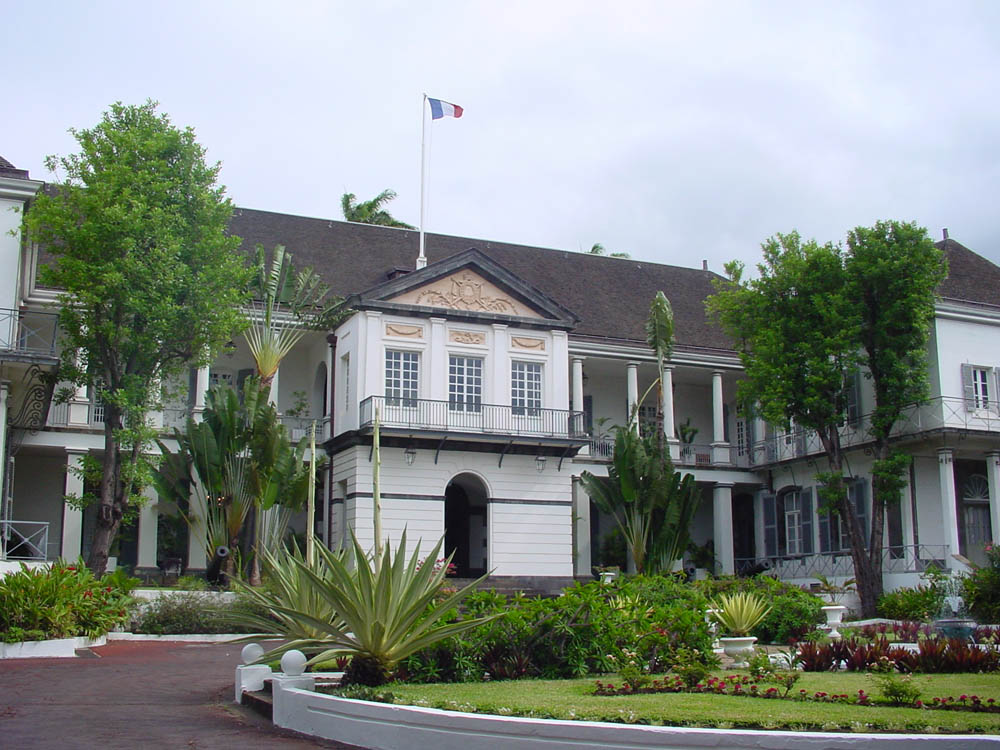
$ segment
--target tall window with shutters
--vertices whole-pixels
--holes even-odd
[[[978,411],[987,410],[994,413],[1000,413],[1000,403],[997,398],[997,372],[993,367],[969,364],[962,364],[961,369],[964,406],[967,411]]]
[[[840,514],[831,510],[822,510],[818,516],[820,544],[820,551],[824,553],[834,553],[849,552],[851,548],[849,533],[847,524]],[[850,480],[847,484],[848,498],[858,517],[863,537],[867,540],[869,532],[868,497],[868,483],[863,477]]]
[[[776,495],[766,493],[762,498],[764,521],[764,531],[765,549],[767,557],[792,557],[812,554],[814,550],[813,537],[813,527],[814,492],[812,488],[790,488],[780,492]]]

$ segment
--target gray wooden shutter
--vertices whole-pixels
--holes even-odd
[[[854,505],[859,521],[866,547],[869,534],[869,529],[867,509],[867,482],[863,479],[856,479],[850,486],[850,498]]]
[[[965,411],[975,411],[975,397],[973,379],[973,367],[969,364],[961,364],[961,373]]]
[[[765,555],[770,558],[778,556],[778,541],[777,526],[776,499],[773,494],[766,494],[762,496],[762,502],[764,521],[764,529]]]
[[[847,422],[850,427],[855,428],[859,426],[861,418],[861,403],[860,382],[861,380],[859,372],[854,372],[849,376],[846,393],[847,397]]]
[[[813,529],[813,492],[812,488],[806,488],[799,491],[800,499],[800,528],[801,550],[803,554],[812,554],[814,550]]]
[[[818,524],[820,544],[820,553],[826,553],[834,551],[831,541],[831,514],[828,510],[818,512]]]

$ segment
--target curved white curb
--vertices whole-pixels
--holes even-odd
[[[580,748],[611,750],[742,748],[757,750],[812,750],[850,748],[902,750],[912,748],[971,750],[997,746],[1000,739],[992,736],[970,735],[850,734],[749,730],[729,730],[628,725],[615,723],[550,720],[463,713],[345,699],[294,688],[283,688],[277,680],[273,685],[273,720],[275,725],[327,739],[332,739],[377,750],[410,750],[421,746],[440,750],[468,750],[472,748],[501,748],[505,750],[576,750]]]

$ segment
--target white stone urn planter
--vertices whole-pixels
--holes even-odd
[[[829,629],[829,637],[836,639],[841,637],[837,627],[842,624],[843,616],[847,609],[846,605],[834,604],[821,607],[826,617],[826,624]]]
[[[747,659],[752,652],[754,645],[757,640],[755,636],[733,636],[719,638],[725,654],[734,660],[733,668],[744,668],[748,666]]]
[[[600,575],[600,582],[603,584],[608,584],[613,582],[617,575],[619,571],[601,571],[599,575]]]

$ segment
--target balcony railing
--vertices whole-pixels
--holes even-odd
[[[55,313],[35,312],[26,312],[12,309],[0,308],[0,352],[9,352],[28,355],[55,356],[58,325],[58,317]]]
[[[303,417],[283,415],[279,419],[289,431],[292,442],[296,443],[300,440],[309,436],[313,422],[316,422],[316,441],[322,441],[331,437],[328,433],[329,417]]]
[[[965,398],[941,396],[933,398],[922,404],[908,407],[891,432],[891,437],[900,439],[939,429],[952,429],[970,431],[1000,432],[1000,410],[995,401],[985,408],[967,409]],[[756,441],[749,452],[749,465],[760,466],[824,452],[816,431],[799,430]],[[846,449],[870,442],[871,415],[867,414],[843,425],[839,431],[841,446]]]
[[[47,559],[49,523],[43,522],[6,520],[0,522],[0,559],[42,561]]]
[[[792,579],[814,577],[818,574],[826,577],[854,575],[853,563],[850,551],[843,551],[794,556],[778,556],[758,558],[739,558],[734,561],[737,573],[767,572],[782,579]],[[942,570],[950,570],[948,545],[907,545],[887,547],[882,550],[882,569],[884,573],[922,573],[932,565]]]
[[[360,424],[363,428],[373,426],[375,407],[379,409],[381,426],[417,430],[475,433],[494,435],[565,439],[584,441],[589,439],[584,426],[584,412],[541,408],[514,407],[507,405],[475,404],[423,399],[389,398],[374,395],[362,401],[360,407]]]

